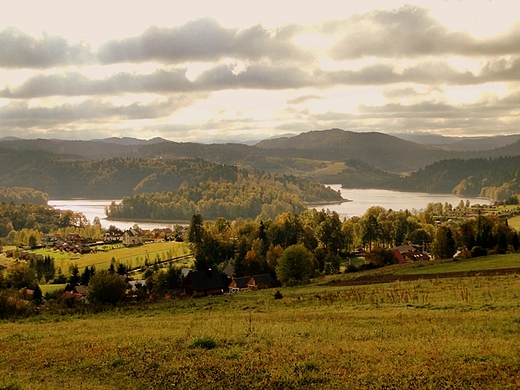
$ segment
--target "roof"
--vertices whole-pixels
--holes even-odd
[[[78,300],[83,297],[83,295],[78,293],[73,293],[69,291],[65,291],[58,299],[59,300],[63,299],[63,298],[71,296]]]
[[[393,254],[396,259],[397,259],[399,264],[403,264],[407,262],[405,258],[402,254],[399,249],[395,248],[397,249],[392,249],[390,250]]]
[[[251,278],[250,276],[245,276],[247,277],[241,277],[233,279],[233,280],[229,286],[230,288],[232,284],[235,286],[232,286],[240,289],[244,289],[248,287],[248,282],[249,282]]]
[[[390,249],[393,250],[395,249],[400,251],[398,252],[402,253],[401,254],[412,251],[415,251],[415,249],[413,246],[409,245],[401,245],[403,246],[399,246],[392,248]]]
[[[76,293],[83,295],[87,295],[88,291],[88,286],[78,285],[74,287]]]
[[[218,273],[215,269],[208,269],[208,271],[190,271],[186,277],[185,281],[185,285],[190,284],[193,291],[201,291],[217,289],[222,289],[225,287],[223,282]]]
[[[275,286],[276,282],[273,277],[269,274],[260,274],[258,275],[253,275],[248,282],[248,285],[265,286]]]
[[[408,252],[403,254],[403,255],[413,261],[424,260],[430,260],[430,256],[427,254],[423,252],[415,251],[412,251]]]

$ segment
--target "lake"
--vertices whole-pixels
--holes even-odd
[[[490,204],[491,202],[485,199],[468,197],[462,198],[449,194],[435,194],[415,192],[407,192],[372,189],[344,189],[339,185],[329,185],[332,189],[340,191],[343,198],[351,200],[351,202],[346,202],[339,204],[320,205],[315,207],[318,209],[328,209],[332,211],[336,211],[341,217],[349,218],[355,216],[361,216],[365,213],[367,209],[373,206],[380,206],[386,209],[401,210],[419,211],[425,208],[430,203],[442,202],[443,204],[447,202],[455,207],[460,203],[460,200],[469,200],[471,204]]]
[[[363,215],[367,209],[373,206],[380,206],[386,209],[399,210],[404,209],[420,211],[426,207],[428,203],[445,202],[457,206],[461,200],[469,200],[471,204],[490,204],[488,200],[477,198],[461,198],[448,194],[433,194],[413,192],[405,192],[371,189],[342,189],[340,185],[330,185],[335,191],[340,190],[342,197],[351,201],[338,204],[327,204],[315,206],[318,210],[325,209],[335,211],[343,218]],[[164,228],[172,225],[165,222],[152,222],[118,221],[106,219],[105,209],[113,200],[103,200],[72,199],[70,200],[52,200],[47,203],[58,209],[82,212],[91,223],[95,217],[99,217],[104,228],[108,228],[108,226],[113,225],[123,230],[130,228],[137,222],[142,229]]]

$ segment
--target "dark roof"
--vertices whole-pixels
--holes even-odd
[[[189,283],[191,288],[194,291],[201,291],[217,289],[224,289],[224,285],[218,272],[212,268],[207,271],[190,271],[186,277],[184,282],[185,286]]]
[[[251,278],[250,276],[245,276],[247,277],[234,278],[230,285],[234,283],[236,288],[243,289],[244,289],[248,287],[248,282],[249,282]]]
[[[253,275],[250,279],[248,283],[248,285],[264,286],[273,287],[277,284],[273,277],[269,274],[260,274],[258,275]]]

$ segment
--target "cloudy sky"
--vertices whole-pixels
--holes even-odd
[[[11,1],[3,5],[0,15],[0,137],[87,139],[114,137],[163,138],[172,140],[201,142],[260,139],[281,134],[336,128],[360,132],[375,131],[387,133],[435,133],[454,136],[520,134],[520,5],[515,1],[468,0],[392,1],[361,1],[321,0],[317,3],[286,0],[254,2],[242,1],[144,1],[134,2],[110,0],[76,1]]]

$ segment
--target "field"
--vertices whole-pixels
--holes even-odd
[[[60,267],[65,275],[69,275],[69,266],[76,264],[80,271],[87,266],[94,266],[99,270],[109,268],[113,257],[117,263],[121,263],[131,268],[144,264],[147,258],[151,265],[156,261],[163,261],[163,260],[187,255],[191,253],[187,244],[180,242],[156,242],[134,247],[125,247],[121,244],[115,245],[107,245],[100,247],[97,253],[82,254],[78,254],[42,249],[31,251],[37,254],[54,258],[56,267]],[[191,259],[187,262],[179,262],[177,266],[191,265]],[[0,259],[6,266],[11,262],[4,257]]]
[[[363,388],[384,389],[453,389],[520,388],[520,277],[506,275],[424,280],[360,286],[329,286],[324,278],[309,286],[280,289],[283,299],[274,299],[274,290],[241,293],[208,298],[174,300],[167,302],[123,307],[102,313],[58,316],[45,314],[24,320],[0,323],[0,389],[54,389],[64,387],[78,389],[232,389],[358,389]]]

